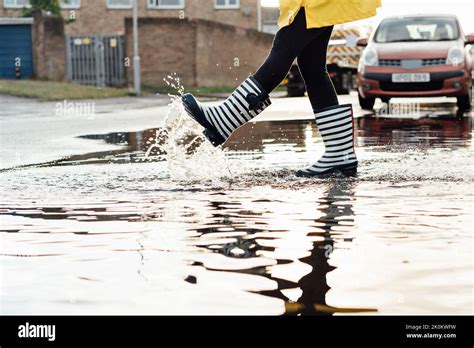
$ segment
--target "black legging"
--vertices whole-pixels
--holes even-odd
[[[304,8],[302,8],[291,25],[281,28],[277,33],[274,40],[272,50],[264,63],[254,75],[268,93],[274,90],[286,76],[294,61],[297,57],[300,71],[304,79],[310,101],[314,110],[316,110],[330,106],[338,105],[338,98],[331,80],[328,74],[326,64],[327,48],[333,30],[333,26],[319,28],[307,29],[306,24],[306,18]]]

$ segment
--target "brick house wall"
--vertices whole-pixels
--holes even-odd
[[[257,0],[240,0],[240,9],[214,9],[214,0],[186,0],[184,10],[175,9],[169,10],[147,8],[147,0],[139,0],[139,27],[142,82],[146,85],[164,85],[163,77],[175,72],[185,86],[234,86],[258,68],[268,53],[272,43],[273,36],[257,32]],[[66,76],[64,35],[103,35],[114,34],[125,35],[126,57],[133,61],[133,47],[131,39],[131,9],[108,9],[106,0],[81,0],[80,9],[63,10],[63,18],[67,19],[71,10],[75,12],[76,22],[64,26],[64,30],[54,29],[53,21],[38,23],[33,33],[35,64],[35,70],[37,78],[48,78],[54,80],[64,80]],[[14,17],[20,15],[20,9],[9,9],[4,7],[4,0],[0,0],[0,17]],[[275,9],[262,9],[262,19],[266,21],[270,12],[275,18]],[[131,67],[126,67],[127,81],[133,81],[133,63]]]
[[[145,18],[139,20],[140,53],[142,69],[141,73],[143,84],[153,86],[165,85],[163,79],[170,74],[176,73],[184,86],[236,86],[251,73],[257,69],[266,57],[272,45],[273,36],[250,29],[238,28],[234,26],[197,19],[191,20]],[[128,58],[133,56],[132,35],[132,22],[129,17],[126,21],[126,50]],[[133,67],[127,68],[128,81],[133,81]],[[237,44],[229,44],[230,40]]]
[[[274,36],[249,29],[245,29],[213,22],[198,20],[196,30],[196,47],[197,52],[196,61],[197,72],[196,77],[197,84],[200,86],[231,86],[239,84],[243,79],[247,78],[249,74],[254,73],[263,62],[270,50]]]
[[[178,18],[182,15],[189,19],[202,19],[245,28],[257,29],[258,25],[257,14],[257,0],[240,0],[240,8],[236,9],[214,9],[214,0],[185,0],[185,7],[183,10],[175,9],[153,9],[147,8],[147,0],[139,0],[138,5],[138,9],[139,17],[156,18]],[[68,19],[70,15],[70,11],[74,11],[76,22],[66,25],[65,32],[67,35],[92,34],[117,34],[121,35],[125,33],[124,22],[125,18],[131,16],[131,9],[113,9],[107,8],[106,0],[81,0],[81,4],[79,9],[63,10],[63,18]],[[4,0],[0,0],[0,17],[16,17],[20,15],[20,9],[12,9],[4,7]],[[265,8],[262,8],[265,18]]]
[[[159,20],[152,18],[141,18],[139,21],[139,34],[142,84],[154,86],[165,84],[163,78],[179,69],[179,76],[184,83],[192,86],[196,85],[196,68],[195,59],[196,55],[195,36],[195,24],[187,20],[180,20],[173,18],[164,18]],[[125,37],[126,55],[133,62],[132,19],[126,19],[126,33]],[[133,65],[127,69],[127,81],[133,81]]]
[[[35,18],[32,28],[33,54],[34,74],[35,78],[57,81],[66,81],[66,53],[64,35],[64,23],[61,18],[49,17],[43,18]]]

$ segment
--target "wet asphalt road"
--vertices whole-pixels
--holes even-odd
[[[229,141],[224,152],[199,142],[190,148],[186,146],[197,128],[180,114],[179,109],[167,108],[165,98],[137,106],[100,106],[101,112],[92,118],[50,115],[54,104],[31,105],[27,114],[0,113],[2,148],[0,152],[1,168],[0,179],[3,195],[0,205],[0,258],[2,263],[1,314],[313,314],[326,315],[352,313],[413,314],[473,314],[472,241],[472,112],[459,117],[454,106],[441,100],[431,100],[411,113],[391,114],[380,112],[376,115],[356,108],[357,153],[361,164],[357,178],[297,179],[293,171],[317,159],[323,148],[306,99],[276,99],[273,107],[255,122],[240,129]],[[173,141],[154,141],[166,126],[178,130],[170,136]],[[354,95],[340,101],[356,103]]]

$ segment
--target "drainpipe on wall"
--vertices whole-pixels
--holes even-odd
[[[135,92],[137,96],[141,94],[141,75],[140,58],[139,53],[138,30],[138,17],[137,0],[133,0],[133,36],[134,58],[133,57],[134,64],[134,86]]]

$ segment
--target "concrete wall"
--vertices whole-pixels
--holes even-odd
[[[169,10],[147,8],[147,0],[139,0],[139,17],[164,18],[178,18],[182,15],[189,19],[203,19],[246,28],[257,29],[257,0],[240,0],[240,9],[214,9],[214,0],[185,0],[185,9],[181,10],[177,9]],[[63,15],[64,19],[69,19],[71,14],[74,14],[77,22],[66,25],[66,34],[71,35],[84,34],[124,34],[124,19],[131,16],[131,9],[109,9],[106,5],[106,0],[81,0],[81,6],[79,9],[63,10]],[[0,17],[17,17],[20,13],[20,9],[10,9],[4,8],[4,1],[0,0]],[[263,8],[264,14],[267,9]]]
[[[258,68],[266,57],[272,45],[273,36],[256,31],[202,20],[190,20],[145,18],[139,20],[140,53],[142,66],[142,82],[146,85],[165,85],[163,78],[175,72],[184,86],[235,86]],[[128,57],[133,58],[132,33],[132,26],[131,19],[126,19],[126,51]],[[127,69],[128,82],[133,80],[133,66]]]
[[[46,79],[56,81],[66,81],[66,54],[64,34],[64,23],[61,18],[51,17],[43,17],[41,18],[35,18],[32,29],[33,53],[34,76],[39,79]]]

